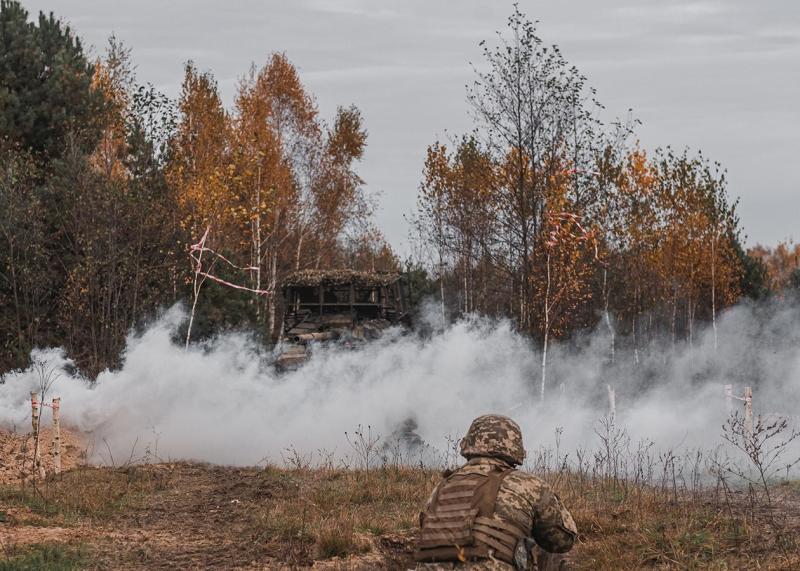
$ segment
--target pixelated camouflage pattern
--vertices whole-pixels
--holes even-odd
[[[521,429],[516,422],[509,418],[501,415],[490,414],[478,417],[472,423],[466,434],[460,443],[461,455],[468,459],[481,456],[492,457],[503,459],[514,465],[521,465],[526,455],[523,445]]]
[[[416,570],[421,571],[437,571],[454,570],[487,571],[515,571],[515,566],[509,564],[498,560],[484,560],[465,563],[421,563],[416,565]]]
[[[540,549],[550,553],[540,553],[538,566],[534,560],[531,570],[538,571],[546,571],[564,568],[561,558],[549,554],[563,554],[571,549],[577,535],[577,528],[571,515],[547,483],[531,474],[514,470],[503,481],[497,496],[494,517],[513,524],[528,531]],[[463,563],[419,563],[415,569],[427,571],[455,569],[511,571],[515,566],[500,561],[485,560]],[[476,457],[458,470],[465,473],[476,472],[486,473],[500,466],[508,467],[508,463],[496,458]],[[433,493],[428,501],[428,507],[434,499]]]
[[[460,571],[464,570],[475,571],[516,571],[515,566],[509,564],[501,561],[493,560],[485,560],[466,563],[434,563],[418,564],[415,569],[419,571]],[[539,556],[538,563],[533,566],[528,568],[528,571],[569,571],[573,568],[568,560],[561,554],[553,554],[545,552],[539,549]]]
[[[516,571],[516,566],[497,560],[485,560],[465,563],[420,563],[414,568],[419,571]],[[525,571],[569,571],[573,568],[568,560],[561,554],[554,554],[545,552],[537,548],[539,552],[538,563],[534,563]]]

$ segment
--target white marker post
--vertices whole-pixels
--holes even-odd
[[[52,403],[52,417],[54,433],[52,446],[53,466],[54,474],[59,475],[61,471],[61,444],[60,421],[60,397],[54,397]]]
[[[34,464],[34,475],[38,475],[40,478],[44,479],[46,475],[42,462],[40,450],[40,406],[38,393],[34,392],[30,392],[32,412],[32,426],[34,442],[34,456],[33,460]]]
[[[613,419],[615,416],[616,411],[615,392],[615,387],[611,384],[607,384],[608,397],[609,407],[609,416]]]
[[[730,417],[733,412],[733,384],[725,384],[724,387],[726,403],[726,408],[727,416]]]
[[[752,387],[745,387],[744,392],[745,414],[745,429],[748,435],[752,435],[753,431],[753,396]]]

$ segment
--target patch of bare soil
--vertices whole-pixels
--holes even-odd
[[[0,524],[0,546],[15,546],[56,542],[61,543],[69,543],[83,540],[92,531],[84,527],[61,527],[57,525],[50,526],[34,517],[30,513],[9,515],[9,510],[2,510],[6,513],[5,517],[6,521]],[[35,522],[37,525],[32,525],[28,522]]]
[[[301,483],[283,475],[265,477],[265,471],[257,468],[236,468],[187,463],[173,463],[112,470],[116,473],[133,473],[129,481],[147,481],[144,493],[134,492],[118,510],[97,518],[88,513],[82,517],[68,517],[57,509],[48,514],[25,505],[3,508],[4,521],[0,523],[0,545],[20,546],[50,542],[79,543],[88,546],[90,555],[87,569],[288,569],[304,567],[331,571],[341,569],[403,569],[410,565],[411,538],[396,535],[378,538],[367,532],[355,532],[360,553],[328,557],[323,560],[314,560],[314,540],[308,530],[299,529],[278,515],[281,510],[265,509],[282,503],[282,498],[294,498]],[[105,469],[87,469],[81,479],[98,477],[95,473],[113,471]],[[71,483],[76,490],[83,484]],[[80,470],[64,477],[74,477]]]
[[[138,507],[120,514],[104,525],[96,544],[97,567],[165,569],[172,568],[244,568],[275,563],[277,554],[270,551],[268,543],[254,537],[250,525],[250,504],[263,496],[269,496],[273,491],[259,484],[256,470],[229,469],[195,464],[173,464],[154,467],[165,472],[171,482],[167,489],[154,495]]]
[[[23,433],[9,432],[0,430],[0,485],[20,482],[23,479],[29,478],[32,472],[34,448],[34,436],[30,433]],[[68,470],[85,463],[87,454],[84,442],[79,432],[61,428],[61,458],[62,470]],[[53,471],[53,429],[43,427],[40,432],[40,453],[45,470],[50,475]]]
[[[121,513],[103,526],[94,543],[97,568],[138,569],[212,568],[221,569],[275,569],[311,565],[316,569],[373,569],[388,568],[385,561],[395,559],[391,544],[386,549],[379,541],[373,544],[368,554],[343,560],[311,561],[301,552],[306,540],[301,532],[285,535],[283,530],[260,525],[253,517],[258,505],[283,493],[283,484],[262,478],[261,470],[179,463],[152,467],[164,472],[170,479],[169,488],[155,495],[135,510]],[[264,533],[268,530],[281,537],[278,542]]]

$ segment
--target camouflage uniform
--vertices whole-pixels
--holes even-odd
[[[492,518],[514,525],[535,541],[536,547],[527,568],[533,570],[556,569],[560,567],[560,557],[551,554],[567,552],[572,548],[577,532],[574,521],[558,497],[544,481],[530,474],[512,469],[523,462],[525,455],[519,427],[510,419],[497,415],[486,415],[476,419],[461,443],[461,453],[469,462],[452,475],[486,474],[500,470],[506,473],[498,489]],[[417,570],[442,570],[446,569],[493,570],[509,571],[515,569],[515,565],[495,559],[490,556],[486,559],[459,563],[418,563]],[[428,501],[425,514],[429,512],[443,481],[435,489]]]

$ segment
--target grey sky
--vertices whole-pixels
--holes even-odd
[[[407,230],[403,215],[413,210],[426,145],[471,129],[464,87],[474,79],[470,61],[480,64],[479,40],[492,38],[512,11],[511,2],[460,0],[436,1],[317,0],[279,1],[139,0],[131,3],[109,0],[23,1],[30,11],[51,10],[71,23],[86,43],[101,53],[111,31],[132,49],[139,81],[150,82],[170,96],[178,95],[184,62],[189,59],[218,78],[226,105],[230,105],[238,78],[254,63],[261,65],[272,51],[283,51],[300,70],[302,80],[316,96],[323,116],[330,119],[337,105],[355,103],[364,114],[369,134],[369,148],[359,171],[371,191],[382,193],[378,222],[393,245],[404,252]],[[696,148],[728,168],[730,194],[741,197],[740,214],[750,245],[800,237],[796,229],[800,200],[800,104],[800,4],[794,0],[753,1],[749,0],[704,1],[598,0],[519,2],[529,17],[540,21],[539,32],[546,42],[559,44],[565,56],[587,76],[612,117],[625,116],[629,107],[643,123],[637,132],[645,149],[666,145]]]

